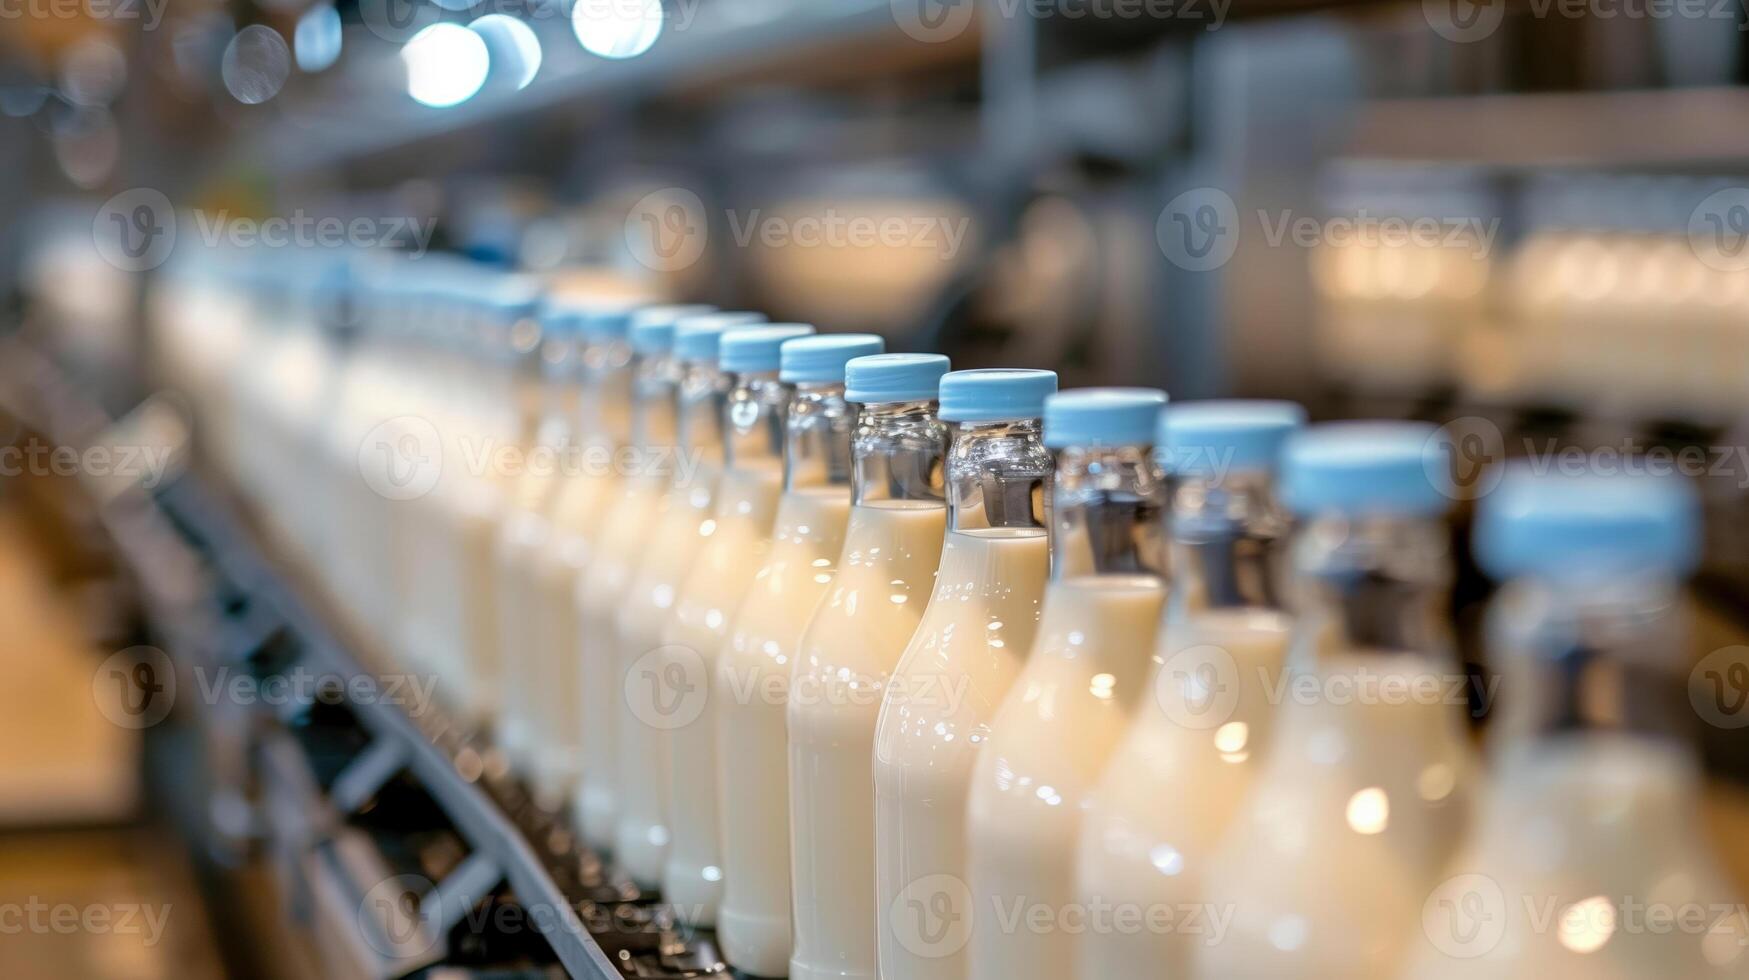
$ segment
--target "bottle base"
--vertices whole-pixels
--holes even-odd
[[[728,907],[718,909],[717,939],[719,947],[725,960],[738,971],[751,977],[775,979],[788,977],[792,947],[792,937],[788,915],[770,916],[738,914]]]

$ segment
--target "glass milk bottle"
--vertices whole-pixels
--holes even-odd
[[[551,530],[546,513],[559,478],[555,462],[568,452],[575,437],[575,414],[578,409],[578,320],[581,312],[549,300],[540,317],[541,337],[538,349],[541,411],[531,447],[512,467],[513,490],[508,499],[496,556],[501,578],[500,620],[503,638],[501,680],[502,721],[500,741],[515,771],[531,781],[540,795],[549,797],[562,789],[541,778],[539,761],[545,750],[539,737],[539,703],[552,678],[540,675],[537,665],[543,661],[539,625],[544,615],[534,577],[537,555],[548,542]]]
[[[946,525],[943,479],[949,432],[936,416],[939,381],[949,368],[946,356],[927,354],[883,354],[855,359],[847,364],[847,400],[860,405],[853,447],[853,505],[836,577],[800,643],[788,699],[792,865],[796,929],[789,976],[803,980],[876,976],[873,743],[882,692],[924,613],[939,562]]]
[[[924,956],[898,940],[891,917],[910,914],[903,904],[909,883],[941,874],[963,880],[966,873],[966,799],[977,754],[988,735],[991,718],[1031,651],[1050,567],[1046,506],[1054,463],[1041,438],[1044,401],[1058,387],[1055,372],[1036,370],[973,370],[948,373],[940,385],[940,416],[953,430],[947,465],[949,529],[929,606],[885,692],[875,740],[877,899],[880,975],[909,980],[961,980],[965,969],[964,955]]]
[[[550,540],[534,555],[534,574],[541,612],[538,630],[537,674],[549,680],[537,689],[537,735],[543,750],[537,757],[536,782],[548,796],[569,790],[580,833],[586,737],[599,724],[611,728],[615,718],[593,719],[583,709],[583,699],[591,683],[612,684],[613,670],[605,670],[605,678],[585,680],[591,655],[601,649],[599,640],[582,632],[576,592],[606,531],[603,524],[620,484],[614,473],[615,454],[632,446],[631,426],[633,371],[628,332],[631,308],[592,307],[580,317],[577,357],[581,376],[576,435],[549,507]]]
[[[482,351],[458,367],[457,383],[460,390],[477,392],[473,399],[462,399],[436,426],[442,470],[431,495],[414,501],[410,513],[420,518],[419,542],[406,550],[406,591],[413,613],[438,623],[433,635],[461,643],[459,657],[466,680],[457,697],[459,712],[469,722],[502,726],[501,673],[504,646],[498,614],[506,602],[505,580],[495,561],[504,516],[521,486],[515,473],[504,473],[492,465],[496,450],[525,451],[532,438],[534,360],[540,334],[536,319],[540,303],[538,285],[522,276],[493,276],[479,288],[479,297],[455,311],[461,322],[446,326]],[[434,391],[429,403],[439,405],[442,395]]]
[[[913,882],[893,910],[898,939],[925,957],[967,948],[967,976],[984,980],[1056,979],[1074,976],[1074,856],[1081,815],[1108,758],[1148,692],[1148,665],[1165,595],[1159,527],[1164,494],[1150,453],[1164,393],[1149,389],[1085,389],[1053,395],[1046,403],[1044,441],[1058,452],[1052,515],[1053,568],[1038,636],[1025,666],[994,715],[973,775],[968,806],[968,857],[964,881],[944,875]],[[1042,928],[1033,924],[1040,908],[1051,912]]]
[[[613,850],[619,864],[642,887],[659,888],[671,839],[666,801],[666,729],[687,707],[687,698],[694,693],[687,679],[666,676],[663,631],[674,609],[678,593],[705,540],[722,466],[721,418],[730,382],[718,367],[719,344],[725,328],[760,321],[758,313],[711,313],[682,318],[675,328],[673,350],[681,371],[676,388],[677,451],[668,485],[647,539],[638,544],[642,556],[636,572],[622,597],[616,619],[618,663],[624,677],[617,754],[619,803]]]
[[[844,397],[844,368],[849,360],[883,352],[883,339],[866,333],[789,339],[781,348],[780,382],[793,387],[785,425],[784,486],[770,551],[756,574],[719,657],[711,695],[715,711],[724,890],[718,917],[718,943],[728,964],[753,976],[786,976],[792,949],[787,700],[792,664],[813,613],[833,581],[850,511],[851,436],[856,414]]]
[[[722,335],[718,367],[733,383],[721,418],[724,462],[713,518],[700,530],[706,535],[682,586],[664,636],[664,657],[656,664],[660,677],[683,678],[686,692],[697,693],[684,710],[662,722],[669,727],[667,769],[671,843],[663,879],[663,896],[687,923],[714,926],[722,891],[723,869],[719,825],[715,705],[710,695],[720,649],[753,581],[747,572],[764,564],[782,485],[784,422],[790,392],[778,378],[782,343],[814,332],[805,324],[735,329]]]
[[[613,849],[619,804],[619,732],[624,703],[625,678],[618,651],[617,616],[643,555],[671,480],[676,452],[676,390],[682,369],[673,356],[674,323],[678,318],[710,311],[708,306],[653,306],[634,312],[628,327],[634,374],[630,445],[615,456],[616,494],[601,521],[602,533],[583,577],[578,581],[576,600],[584,686],[583,715],[590,726],[586,740],[581,792],[583,833],[591,846],[603,851]]]
[[[1172,589],[1154,656],[1152,689],[1109,763],[1082,821],[1077,868],[1078,894],[1082,906],[1176,911],[1169,922],[1141,917],[1142,927],[1088,932],[1079,941],[1079,977],[1185,976],[1196,944],[1210,937],[1213,923],[1200,913],[1182,912],[1200,906],[1203,868],[1263,760],[1271,730],[1270,681],[1283,673],[1289,633],[1279,589],[1289,521],[1274,492],[1274,474],[1282,440],[1303,425],[1304,410],[1287,402],[1213,401],[1171,405],[1161,414],[1157,453],[1171,484],[1166,528]]]
[[[1689,483],[1677,476],[1540,474],[1515,466],[1478,506],[1475,553],[1491,576],[1509,581],[1490,609],[1490,644],[1504,673],[1504,716],[1491,737],[1496,776],[1478,812],[1475,833],[1437,886],[1429,890],[1410,931],[1414,953],[1407,977],[1494,980],[1749,976],[1749,924],[1703,840],[1700,766],[1691,743],[1695,709],[1711,699],[1691,703],[1681,583],[1695,568],[1700,545],[1698,501]]]
[[[1290,546],[1295,633],[1266,760],[1209,865],[1203,890],[1206,908],[1231,916],[1223,936],[1197,946],[1195,975],[1213,980],[1259,980],[1284,976],[1357,980],[1396,977],[1425,896],[1465,831],[1470,759],[1463,719],[1467,681],[1451,647],[1447,621],[1452,570],[1444,514],[1450,502],[1450,465],[1431,425],[1379,422],[1318,425],[1290,437],[1281,461],[1282,499],[1300,521]]]

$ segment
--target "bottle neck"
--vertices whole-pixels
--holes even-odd
[[[1165,578],[1167,573],[1160,529],[1165,493],[1146,446],[1095,447],[1067,447],[1058,453],[1053,497],[1052,580],[1101,575],[1150,575]]]
[[[577,356],[583,381],[579,397],[580,431],[584,440],[593,445],[615,448],[632,443],[631,416],[635,372],[629,346],[623,340],[591,340],[582,346]]]
[[[1055,465],[1043,443],[1041,419],[1025,419],[990,422],[962,422],[951,424],[952,439],[946,466],[950,531],[969,531],[993,528],[1047,528],[1049,490]]]
[[[669,355],[639,355],[635,360],[633,393],[632,436],[634,444],[647,454],[669,452],[677,445],[676,394],[680,379],[680,367]]]
[[[1165,522],[1173,584],[1171,611],[1174,620],[1213,608],[1259,608],[1281,610],[1286,604],[1281,592],[1290,518],[1275,499],[1272,480],[1267,472],[1234,472],[1221,479],[1193,476],[1178,479],[1171,488]]]
[[[540,427],[551,442],[568,442],[575,429],[574,423],[580,410],[580,379],[578,348],[575,337],[567,335],[549,335],[542,340],[539,353],[541,377],[540,386]]]
[[[1452,649],[1448,629],[1452,569],[1447,531],[1440,520],[1417,517],[1381,517],[1358,519],[1330,516],[1307,520],[1291,541],[1294,609],[1314,656],[1363,652],[1449,656]]]
[[[740,373],[733,376],[732,386],[726,397],[721,423],[725,466],[731,470],[763,470],[774,472],[782,466],[784,451],[784,426],[791,389],[779,381],[776,371],[758,373]]]
[[[1614,733],[1688,744],[1692,739],[1693,713],[1685,675],[1672,666],[1681,663],[1687,631],[1677,584],[1661,577],[1628,576],[1555,582],[1523,580],[1503,589],[1491,613],[1497,647],[1504,653],[1506,682],[1515,694],[1498,729],[1504,744],[1534,744],[1581,734]]]
[[[694,472],[707,478],[720,472],[723,466],[724,440],[723,429],[730,379],[720,371],[715,360],[684,362],[676,392],[677,420],[677,445],[696,465]]]
[[[784,452],[784,488],[786,492],[841,488],[848,494],[851,482],[851,446],[856,413],[844,399],[845,385],[840,382],[798,384],[788,404]]]
[[[859,506],[901,501],[944,503],[944,471],[949,442],[947,426],[938,419],[936,401],[921,401],[862,404],[859,409],[853,444],[852,503]]]

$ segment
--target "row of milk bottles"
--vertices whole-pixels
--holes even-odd
[[[1477,553],[1505,588],[1489,631],[1505,677],[1488,778],[1470,756],[1461,673],[1448,633],[1447,464],[1432,428],[1403,422],[1307,426],[1289,403],[1209,402],[1173,406],[1146,388],[1057,391],[1051,371],[951,371],[941,355],[884,353],[875,335],[831,335],[704,307],[639,305],[624,298],[544,296],[535,281],[455,270],[432,283],[358,291],[363,330],[346,354],[323,341],[298,302],[265,311],[223,291],[194,291],[203,323],[167,322],[159,354],[218,428],[219,456],[312,563],[362,636],[412,669],[432,674],[452,712],[485,730],[542,799],[569,806],[582,835],[692,924],[714,927],[727,962],[754,977],[916,979],[1749,976],[1749,932],[1695,826],[1699,773],[1684,738],[1679,585],[1696,561],[1696,504],[1679,481],[1510,473],[1480,505]],[[1650,906],[1699,912],[1661,929],[1630,913]]]

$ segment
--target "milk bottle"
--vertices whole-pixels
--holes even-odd
[[[1193,949],[1215,925],[1200,907],[1203,868],[1259,767],[1271,733],[1270,681],[1282,675],[1289,633],[1279,588],[1289,521],[1274,492],[1274,474],[1282,440],[1303,424],[1304,412],[1292,403],[1215,401],[1172,405],[1161,414],[1158,455],[1172,485],[1166,527],[1172,590],[1152,666],[1151,691],[1109,763],[1083,819],[1076,870],[1081,906],[1123,908],[1143,925],[1087,932],[1079,939],[1079,977],[1187,976]]]
[[[883,340],[867,333],[786,340],[781,351],[780,380],[794,389],[788,406],[784,455],[784,493],[779,506],[771,550],[756,574],[718,662],[711,695],[717,722],[724,890],[718,917],[718,942],[729,965],[755,976],[782,977],[787,973],[791,951],[791,894],[786,703],[793,662],[812,615],[834,578],[850,510],[852,408],[844,399],[845,363],[855,358],[883,352]]]
[[[949,433],[935,414],[939,380],[949,367],[946,356],[922,354],[884,354],[859,358],[848,363],[846,399],[860,406],[853,446],[853,505],[835,581],[822,601],[799,646],[788,699],[792,864],[796,929],[790,971],[792,979],[874,977],[876,968],[873,741],[881,698],[889,678],[924,613],[940,558],[946,522],[943,475]]]
[[[628,328],[635,372],[630,446],[616,457],[616,496],[601,522],[602,534],[584,576],[577,581],[576,603],[583,678],[583,714],[587,727],[581,797],[585,837],[593,847],[607,851],[613,848],[619,803],[618,753],[624,701],[624,672],[618,659],[617,614],[642,558],[670,482],[676,438],[675,393],[682,369],[672,355],[675,320],[710,311],[709,307],[664,305],[642,308],[632,315]]]
[[[571,793],[581,814],[581,783],[588,719],[582,711],[586,657],[597,647],[580,631],[576,591],[604,531],[603,523],[618,484],[613,471],[614,452],[630,444],[632,357],[627,335],[631,309],[591,304],[579,315],[577,360],[583,381],[578,399],[578,423],[572,452],[566,460],[547,512],[548,540],[533,554],[533,575],[539,606],[534,674],[544,680],[535,687],[535,785],[549,800]]]
[[[1380,422],[1321,425],[1290,436],[1281,462],[1281,497],[1300,522],[1290,547],[1295,635],[1267,757],[1208,867],[1203,893],[1209,909],[1232,915],[1223,935],[1198,945],[1193,975],[1218,980],[1287,977],[1363,980],[1396,976],[1425,897],[1464,831],[1470,762],[1463,722],[1466,682],[1453,654],[1447,627],[1451,567],[1448,534],[1440,518],[1450,503],[1449,463],[1430,425]]]
[[[568,452],[575,436],[579,326],[585,311],[563,301],[549,300],[541,314],[539,352],[541,413],[528,454],[513,463],[515,491],[509,497],[496,557],[501,577],[500,616],[503,634],[501,743],[515,771],[535,781],[538,790],[547,797],[568,787],[551,785],[554,775],[549,769],[542,780],[540,760],[547,747],[536,737],[541,721],[540,702],[554,686],[554,678],[540,672],[539,665],[547,661],[539,628],[545,617],[535,577],[537,557],[549,539],[551,531],[546,512],[560,476],[554,463]]]
[[[1695,493],[1679,476],[1539,474],[1516,465],[1478,506],[1476,553],[1486,571],[1510,583],[1495,599],[1487,632],[1504,672],[1505,716],[1491,736],[1497,777],[1479,811],[1475,833],[1411,921],[1411,978],[1572,979],[1749,977],[1749,924],[1720,874],[1721,861],[1702,844],[1706,831],[1699,821],[1701,772],[1690,743],[1693,722],[1680,585],[1698,560],[1700,516]]]
[[[967,874],[963,881],[944,875],[912,882],[892,912],[898,939],[926,957],[967,949],[968,976],[982,980],[1073,977],[1074,973],[1074,853],[1081,815],[1101,771],[1148,691],[1148,664],[1165,595],[1159,527],[1164,495],[1150,452],[1164,393],[1148,389],[1087,389],[1056,394],[1046,401],[1044,439],[1058,454],[1053,497],[1052,578],[1037,639],[1023,670],[998,708],[975,766],[969,797]]]
[[[946,466],[950,526],[929,606],[884,694],[875,743],[877,902],[880,976],[916,980],[964,977],[964,955],[924,956],[898,940],[891,917],[911,913],[903,904],[909,883],[933,876],[965,877],[966,797],[976,756],[988,735],[991,718],[1030,653],[1040,615],[1049,567],[1046,508],[1053,461],[1041,438],[1044,398],[1056,390],[1056,373],[1038,370],[973,370],[948,373],[940,387],[940,417],[952,426],[952,442]]]
[[[659,888],[671,838],[666,801],[666,725],[685,705],[686,682],[671,683],[664,672],[663,630],[674,609],[679,591],[704,542],[722,464],[722,415],[730,381],[717,366],[720,340],[725,329],[762,320],[756,313],[711,313],[682,318],[675,329],[673,351],[681,370],[677,383],[677,451],[668,485],[647,540],[638,543],[643,555],[618,607],[615,644],[622,677],[616,788],[620,797],[613,849],[620,866],[644,887]]]
[[[418,525],[409,531],[402,576],[407,615],[435,624],[426,635],[437,638],[436,660],[452,665],[453,682],[445,685],[466,721],[503,726],[500,675],[505,645],[521,641],[520,622],[505,628],[523,606],[518,595],[505,593],[506,577],[497,562],[503,517],[533,485],[493,466],[493,453],[500,448],[523,452],[532,439],[540,290],[536,282],[520,276],[498,276],[484,283],[463,309],[462,337],[478,352],[460,366],[454,390],[476,393],[446,410],[441,393],[428,398],[432,448],[416,450],[424,455],[436,451],[441,466],[433,491],[402,505]]]
[[[679,678],[696,697],[686,711],[663,721],[669,734],[668,785],[672,844],[663,878],[663,894],[687,923],[714,926],[722,889],[723,871],[719,836],[715,706],[710,694],[719,652],[753,580],[747,572],[764,564],[781,489],[784,424],[789,391],[778,378],[782,343],[814,332],[801,324],[730,330],[720,340],[719,368],[733,380],[722,419],[725,464],[708,533],[678,595],[673,616],[665,630],[664,656],[656,665],[662,677]]]

